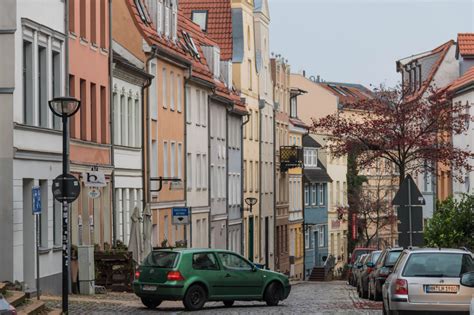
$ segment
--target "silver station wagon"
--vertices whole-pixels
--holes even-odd
[[[403,314],[414,311],[426,312],[430,314],[437,312],[444,314],[464,312],[468,314],[472,297],[474,293],[474,288],[462,285],[460,281],[463,274],[474,271],[474,262],[472,253],[466,250],[450,249],[423,249],[404,250],[397,261],[392,273],[387,279],[383,287],[383,308],[384,314]]]

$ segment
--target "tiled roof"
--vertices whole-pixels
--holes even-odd
[[[373,98],[372,92],[363,86],[359,84],[342,83],[334,82],[322,82],[317,84],[330,92],[339,98],[339,104],[347,108],[354,104],[361,101],[366,100]]]
[[[416,99],[422,96],[431,84],[432,81],[435,75],[443,61],[450,48],[454,45],[454,41],[451,40],[437,47],[428,53],[424,53],[418,56],[416,56],[410,59],[410,62],[414,61],[418,59],[425,58],[430,56],[437,55],[437,59],[432,65],[428,75],[424,82],[422,84],[420,88],[411,95],[410,95],[408,99]],[[397,67],[400,68],[400,66],[397,62]]]
[[[474,84],[474,66],[473,66],[460,77],[452,82],[447,89],[447,93],[450,94],[454,93],[459,90],[469,85]]]
[[[208,10],[207,34],[218,43],[221,50],[221,60],[231,60],[232,58],[233,45],[232,30],[232,17],[231,0],[179,0],[179,7],[183,12],[186,17],[191,19],[193,10]]]
[[[134,0],[127,0],[127,4],[130,12],[137,27],[140,32],[149,45],[155,44],[165,51],[169,54],[185,61],[192,65],[192,76],[208,82],[216,88],[216,92],[222,96],[235,103],[236,112],[246,113],[246,107],[241,101],[240,97],[234,91],[230,91],[221,81],[215,80],[213,75],[210,71],[207,61],[203,53],[201,46],[217,46],[217,43],[201,31],[200,27],[189,19],[185,17],[181,10],[178,13],[178,40],[175,42],[159,35],[156,30],[156,27],[151,23],[146,23],[141,19]],[[188,50],[183,37],[183,31],[188,33],[193,40],[199,53],[199,57],[193,56]]]
[[[326,169],[319,159],[318,160],[318,165],[319,167],[315,169],[305,168],[303,171],[304,176],[306,180],[307,181],[311,183],[324,182],[332,182],[332,180],[328,173]]]
[[[458,40],[457,38],[458,45],[457,50],[459,55],[463,56],[469,56],[474,57],[474,33],[459,33],[458,36]]]
[[[306,128],[304,129],[309,129],[309,126],[307,125],[302,121],[298,118],[290,118],[289,120],[291,124],[297,127]]]

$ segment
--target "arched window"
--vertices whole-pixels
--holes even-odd
[[[248,26],[247,29],[247,38],[248,50],[251,50],[251,35],[250,26]]]

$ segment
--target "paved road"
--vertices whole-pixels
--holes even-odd
[[[267,307],[263,302],[236,302],[232,308],[224,308],[222,303],[212,302],[207,303],[202,311],[193,313],[194,314],[310,314],[381,314],[381,303],[359,299],[354,289],[341,281],[331,282],[306,282],[294,285],[289,298],[276,307]],[[165,302],[156,310],[147,310],[133,294],[109,294],[105,296],[98,296],[94,298],[72,297],[70,303],[71,314],[176,314],[185,313],[183,306],[180,302]],[[51,307],[60,307],[59,297],[46,297],[50,301],[46,304]]]

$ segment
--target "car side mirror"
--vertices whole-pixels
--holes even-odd
[[[460,280],[461,285],[468,287],[474,287],[474,271],[470,272],[468,272],[463,274],[461,277],[461,282]]]
[[[258,269],[258,267],[254,265],[252,267],[252,272],[256,272]]]

